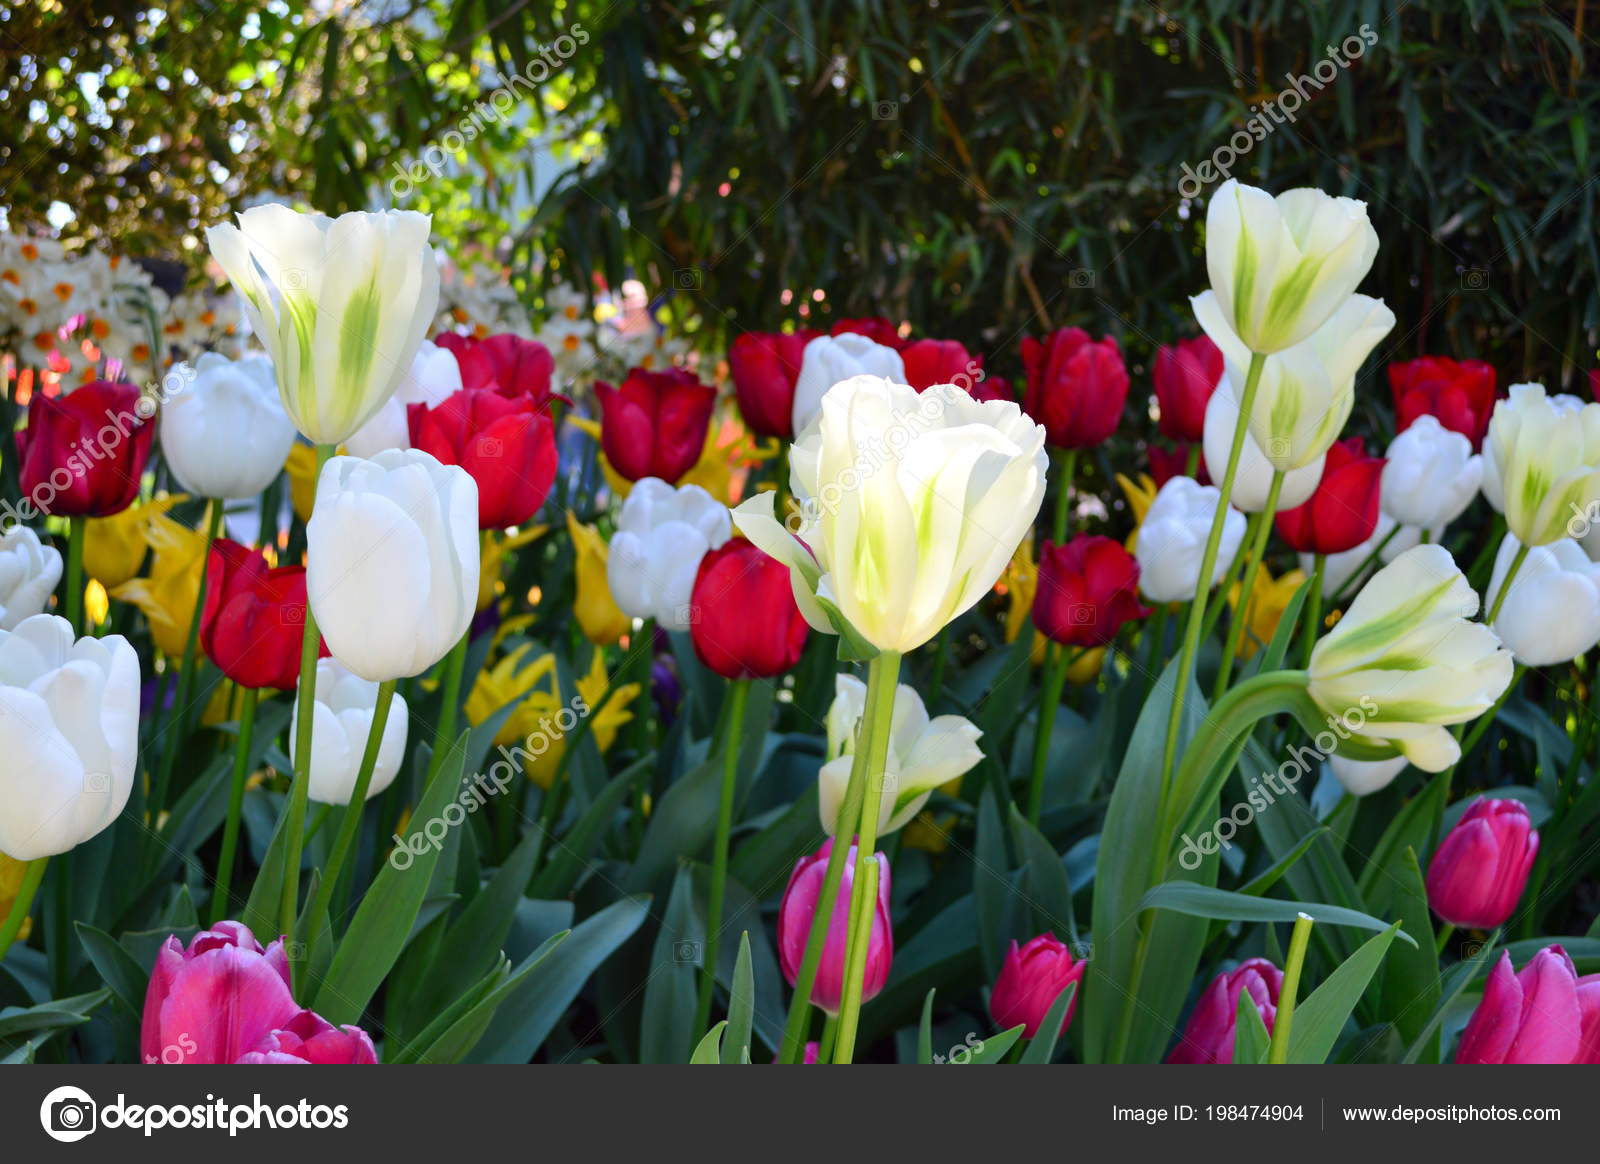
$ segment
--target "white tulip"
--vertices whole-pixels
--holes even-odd
[[[46,608],[63,572],[62,556],[57,549],[41,542],[36,532],[26,526],[12,525],[0,539],[0,630],[14,630],[23,620],[42,613]]]
[[[1204,550],[1220,496],[1217,487],[1200,485],[1191,478],[1176,476],[1163,483],[1139,528],[1135,554],[1140,567],[1140,589],[1147,598],[1156,602],[1190,601],[1196,594]],[[1236,554],[1245,532],[1246,518],[1230,505],[1226,514],[1214,570],[1208,589],[1219,581]]]
[[[1207,405],[1204,423],[1203,450],[1206,469],[1212,481],[1220,482],[1224,477],[1239,416],[1236,392],[1231,378],[1225,372]],[[1274,468],[1251,433],[1247,429],[1235,473],[1229,503],[1244,513],[1257,513],[1265,509]],[[1277,504],[1278,511],[1294,508],[1304,503],[1314,494],[1322,476],[1325,458],[1324,453],[1306,465],[1285,474]]]
[[[1471,442],[1464,435],[1445,429],[1434,416],[1423,414],[1389,444],[1382,478],[1380,503],[1383,510],[1399,523],[1430,531],[1435,539],[1463,512],[1478,492],[1483,472],[1482,458],[1472,452]]]
[[[1600,404],[1583,405],[1571,396],[1547,397],[1542,385],[1528,383],[1512,385],[1507,399],[1496,402],[1483,447],[1483,494],[1493,507],[1504,514],[1508,528],[1524,543],[1535,547],[1569,536],[1584,536],[1600,514]]]
[[[423,404],[430,408],[437,407],[463,386],[459,364],[452,350],[424,340],[395,393],[346,443],[347,451],[353,456],[370,457],[387,448],[410,448],[408,405]]]
[[[823,336],[811,340],[804,349],[801,369],[797,377],[792,409],[793,431],[799,436],[819,413],[824,395],[836,384],[857,375],[872,375],[903,383],[906,377],[902,358],[896,350],[855,333],[846,333],[838,336]]]
[[[1314,645],[1309,668],[1309,694],[1323,711],[1344,721],[1355,733],[1375,742],[1392,744],[1419,769],[1440,772],[1459,759],[1460,745],[1445,727],[1473,719],[1493,705],[1512,679],[1513,661],[1491,628],[1469,619],[1478,611],[1479,599],[1447,550],[1435,543],[1413,547],[1371,578],[1333,629]]]
[[[1251,433],[1272,465],[1286,472],[1311,464],[1336,441],[1353,407],[1355,373],[1377,343],[1394,327],[1395,317],[1382,301],[1356,294],[1345,298],[1322,326],[1295,345],[1266,356],[1249,420]],[[1210,291],[1190,300],[1198,322],[1222,351],[1229,376],[1243,391],[1252,357],[1251,349],[1229,330],[1220,299]]]
[[[311,607],[330,652],[352,672],[368,680],[381,681],[419,675],[443,657],[465,633],[475,610],[480,568],[477,486],[461,467],[442,465],[425,451],[386,450],[370,460],[337,456],[327,463],[318,482],[313,515],[307,527],[308,593]]]
[[[438,264],[428,241],[431,217],[410,211],[352,212],[333,219],[269,203],[239,213],[237,227],[227,223],[206,230],[210,250],[242,297],[250,324],[273,358],[283,405],[301,432],[316,443],[340,445],[364,425],[395,392],[436,312],[439,289]]]
[[[1358,797],[1369,795],[1386,787],[1411,763],[1403,754],[1387,760],[1367,761],[1355,760],[1335,754],[1329,757],[1328,761],[1333,774],[1348,793]]]
[[[1421,543],[1421,530],[1413,526],[1401,526],[1396,530],[1396,521],[1381,509],[1373,534],[1363,542],[1350,550],[1325,556],[1323,590],[1325,595],[1333,595],[1344,587],[1358,569],[1367,564],[1375,547],[1383,546],[1372,566],[1390,563],[1407,550]],[[1315,568],[1315,555],[1303,552],[1299,557],[1299,564],[1308,577]]]
[[[729,510],[698,485],[672,486],[659,478],[645,477],[636,482],[623,505],[607,554],[607,581],[617,607],[632,618],[653,619],[666,630],[687,630],[691,622],[691,599],[698,568],[706,552],[724,544],[732,534]]]
[[[1577,542],[1567,537],[1529,550],[1503,599],[1499,597],[1509,566],[1522,544],[1508,532],[1499,547],[1486,597],[1490,604],[1501,604],[1492,628],[1520,664],[1536,667],[1568,662],[1600,643],[1600,564],[1592,562]]]
[[[948,714],[930,720],[923,701],[912,688],[901,683],[896,690],[878,829],[880,837],[904,826],[924,807],[934,790],[963,775],[981,761],[984,753],[976,746],[982,732],[966,718]],[[867,686],[852,676],[841,674],[836,677],[836,695],[827,714],[829,758],[819,773],[819,813],[824,831],[833,836],[848,785],[859,724],[865,713]]]
[[[0,634],[0,754],[0,851],[21,862],[61,854],[94,837],[113,822],[123,810],[131,793],[138,752],[140,669],[136,652],[120,634],[74,640],[67,620],[41,613]]]
[[[1043,499],[1047,465],[1043,430],[1009,401],[979,402],[954,385],[934,385],[924,392],[872,376],[857,376],[834,385],[824,397],[819,422],[806,430],[791,448],[791,487],[801,515],[800,529],[792,533],[774,515],[772,491],[755,494],[735,510],[735,524],[755,545],[789,566],[796,600],[810,625],[825,632],[852,635],[856,649],[904,652],[920,646],[989,592],[1033,523]]]
[[[316,668],[308,795],[311,800],[324,804],[347,805],[353,794],[375,712],[379,684],[353,674],[334,658],[322,658]],[[370,799],[390,786],[403,761],[408,730],[408,708],[403,696],[396,692],[391,701],[366,798]],[[295,743],[298,721],[296,716],[290,726],[290,755],[296,754]]]
[[[279,400],[271,363],[261,356],[247,356],[234,361],[211,351],[200,356],[192,368],[175,372],[188,383],[165,402],[160,414],[160,438],[163,456],[181,485],[190,492],[206,498],[239,499],[257,497],[281,472],[297,432]]]
[[[1207,212],[1206,255],[1209,279],[1224,325],[1253,352],[1278,353],[1306,339],[1339,310],[1368,272],[1378,250],[1378,237],[1368,221],[1365,203],[1307,188],[1290,190],[1274,197],[1265,191],[1230,179],[1215,192]]]

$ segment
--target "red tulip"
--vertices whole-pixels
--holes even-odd
[[[310,1010],[302,1010],[283,1026],[264,1035],[255,1048],[236,1060],[241,1064],[318,1064],[363,1065],[377,1063],[376,1051],[369,1035],[356,1026],[335,1027]]]
[[[554,425],[547,407],[539,405],[531,395],[508,396],[489,388],[462,388],[433,408],[421,403],[407,406],[411,445],[428,453],[444,464],[460,465],[476,481],[478,491],[480,529],[504,528],[526,522],[541,506],[553,483],[557,467]]]
[[[1192,339],[1179,340],[1175,345],[1161,347],[1156,354],[1153,375],[1159,407],[1159,428],[1167,437],[1178,442],[1199,442],[1203,440],[1205,414],[1208,402],[1224,374],[1224,359],[1220,350],[1209,337],[1202,335]]]
[[[920,393],[935,384],[956,384],[970,393],[982,377],[983,357],[970,354],[963,344],[954,340],[921,339],[905,345],[900,351],[908,384]]]
[[[1197,1004],[1177,1045],[1166,1061],[1175,1064],[1232,1064],[1233,1058],[1237,1017],[1241,995],[1247,994],[1260,1015],[1268,1032],[1272,1032],[1283,977],[1282,972],[1268,960],[1259,957],[1246,960],[1233,970],[1215,978]]]
[[[29,402],[27,427],[15,435],[21,491],[29,504],[49,515],[103,517],[119,513],[136,499],[156,428],[140,400],[140,389],[132,384],[96,380],[60,397],[35,391]]]
[[[1481,929],[1498,928],[1511,916],[1524,890],[1539,849],[1539,838],[1522,803],[1514,799],[1476,799],[1438,846],[1429,865],[1426,882],[1429,903],[1436,915],[1453,925]]]
[[[225,921],[195,935],[186,950],[174,935],[169,937],[158,952],[147,990],[141,1029],[141,1057],[145,1063],[233,1063],[256,1046],[270,1032],[290,1022],[301,1011],[291,994],[288,962],[281,938],[263,950],[249,929],[239,922]]]
[[[822,333],[803,329],[792,333],[746,332],[735,338],[727,355],[739,408],[747,426],[754,434],[789,440],[793,437],[793,397],[805,346]]]
[[[1476,360],[1458,361],[1444,357],[1425,356],[1408,362],[1390,364],[1387,369],[1396,415],[1396,431],[1404,431],[1420,414],[1433,414],[1445,428],[1468,436],[1475,448],[1480,447],[1488,426],[1496,398],[1496,373],[1492,365]]]
[[[1046,429],[1048,442],[1060,448],[1082,448],[1100,443],[1112,434],[1120,418],[1129,387],[1128,375],[1118,343],[1111,336],[1095,342],[1081,329],[1075,327],[1056,330],[1042,341],[1026,336],[1021,343],[1026,379],[1024,410]]]
[[[812,921],[817,909],[833,838],[828,838],[816,852],[799,859],[780,904],[778,919],[778,945],[781,971],[793,987],[804,955]],[[845,860],[843,876],[825,941],[810,1001],[830,1014],[838,1014],[843,991],[845,950],[850,898],[857,860],[857,847],[852,844]],[[876,908],[869,936],[862,1002],[875,997],[887,980],[893,956],[893,940],[889,913],[890,875],[887,858],[880,852],[872,858],[880,863]]]
[[[833,325],[830,334],[835,336],[846,333],[852,333],[864,335],[876,343],[898,350],[906,346],[908,341],[900,336],[897,326],[886,317],[873,317],[842,319]]]
[[[974,381],[967,389],[969,393],[975,400],[982,401],[998,400],[1015,403],[1015,396],[1010,381],[1004,377],[985,376]]]
[[[1555,944],[1539,951],[1518,974],[1513,972],[1509,953],[1503,953],[1488,979],[1482,1000],[1465,1027],[1458,1044],[1455,1061],[1462,1064],[1600,1064],[1600,973],[1579,977],[1564,947]]]
[[[1139,563],[1118,542],[1108,537],[1080,534],[1064,546],[1045,541],[1041,550],[1036,591],[1032,611],[1036,628],[1057,643],[1087,648],[1100,647],[1110,643],[1125,622],[1149,616],[1150,610],[1138,602]]]
[[[1147,447],[1151,476],[1157,488],[1174,476],[1188,476],[1189,457],[1190,449],[1200,447],[1196,445],[1179,444],[1173,449],[1169,450],[1153,443]],[[1199,484],[1209,484],[1210,480],[1203,456],[1197,456],[1195,464],[1195,471],[1192,475]]]
[[[434,343],[454,353],[460,368],[463,386],[467,388],[488,388],[510,397],[531,395],[536,406],[545,406],[552,398],[553,356],[543,344],[508,333],[499,334],[480,339],[454,333],[446,333],[436,337]]]
[[[1087,963],[1075,960],[1069,948],[1049,933],[1037,935],[1020,948],[1013,939],[991,993],[990,1013],[997,1026],[1005,1031],[1023,1023],[1025,1037],[1031,1039],[1037,1035],[1051,1008],[1068,985],[1076,984],[1077,990],[1064,1015],[1058,1036],[1071,1024],[1082,991],[1081,982]]]
[[[659,373],[637,368],[630,372],[619,389],[598,380],[595,386],[602,412],[602,448],[614,471],[633,482],[651,475],[673,484],[699,460],[706,441],[717,393],[687,370],[674,368]]]
[[[1379,513],[1380,484],[1385,459],[1365,456],[1363,440],[1352,438],[1332,444],[1327,453],[1321,480],[1314,494],[1299,507],[1278,512],[1274,526],[1283,540],[1298,552],[1332,554],[1350,550],[1367,540],[1375,530]]]
[[[700,561],[691,599],[690,638],[697,655],[708,668],[729,679],[766,678],[779,675],[797,664],[805,647],[808,626],[794,599],[789,569],[740,536],[707,553]]]
[[[263,556],[227,538],[213,540],[208,555],[199,639],[205,654],[225,675],[243,687],[292,690],[298,685],[306,596],[306,569],[302,566],[269,567]],[[321,656],[328,656],[326,645],[319,643]]]

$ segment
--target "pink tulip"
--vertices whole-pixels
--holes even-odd
[[[781,970],[793,987],[806,949],[807,940],[818,903],[834,839],[829,838],[816,853],[802,858],[797,864],[779,907],[778,940]],[[829,1014],[838,1014],[843,991],[846,936],[850,898],[858,849],[853,843],[846,857],[844,871],[810,999]],[[876,910],[870,933],[862,1001],[870,1000],[883,988],[892,963],[893,947],[889,908],[890,878],[887,858],[879,852],[873,858],[880,863]]]
[[[1510,917],[1522,895],[1539,849],[1539,835],[1532,827],[1526,808],[1517,800],[1476,799],[1437,848],[1428,868],[1426,887],[1430,906],[1437,915],[1453,925],[1482,929],[1499,927]]]
[[[1466,1064],[1539,1064],[1600,1063],[1600,973],[1579,977],[1564,947],[1554,944],[1539,951],[1519,973],[1513,973],[1509,953],[1503,953],[1490,975],[1480,1004],[1468,1022],[1457,1047],[1456,1062]]]
[[[265,1035],[253,1050],[238,1058],[240,1064],[375,1064],[377,1060],[374,1046],[367,1033],[354,1026],[335,1027],[310,1010],[302,1010],[284,1026]]]
[[[1273,1030],[1283,974],[1273,963],[1260,957],[1246,960],[1233,970],[1215,978],[1197,1004],[1178,1044],[1168,1057],[1167,1063],[1190,1064],[1232,1064],[1233,1058],[1239,1001],[1246,992],[1258,1011],[1268,1032]]]
[[[1034,1038],[1061,993],[1070,984],[1078,984],[1079,994],[1086,963],[1075,960],[1068,947],[1049,933],[1036,936],[1019,949],[1014,939],[990,995],[990,1014],[1002,1031],[1024,1023],[1024,1037]],[[1076,992],[1065,1013],[1058,1035],[1070,1026],[1078,1001]]]

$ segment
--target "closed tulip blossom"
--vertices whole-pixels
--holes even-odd
[[[1461,1034],[1454,1062],[1463,1064],[1600,1064],[1600,973],[1579,977],[1570,957],[1560,944],[1541,949],[1519,972],[1514,972],[1509,952],[1503,952],[1488,977],[1482,999]]]
[[[801,329],[791,333],[745,332],[735,338],[728,352],[729,368],[740,412],[748,429],[757,435],[789,440],[794,436],[793,420],[795,392],[806,346],[822,333]]]
[[[1426,883],[1429,905],[1438,916],[1452,925],[1488,930],[1504,924],[1511,916],[1522,895],[1539,849],[1539,833],[1533,829],[1526,808],[1517,799],[1476,799],[1440,843],[1428,867]]]
[[[903,360],[896,348],[855,332],[846,332],[816,339],[807,344],[795,389],[792,420],[793,435],[799,437],[818,415],[825,395],[834,385],[856,376],[869,375],[903,383],[906,375]]]
[[[317,803],[347,805],[354,793],[377,702],[378,684],[351,673],[335,658],[320,659],[316,667],[308,797]],[[408,713],[405,698],[397,692],[386,720],[366,798],[382,793],[392,782],[403,762],[408,728]],[[293,756],[298,727],[298,717],[290,724],[290,752]]]
[[[456,355],[447,347],[424,339],[394,394],[373,417],[345,442],[350,455],[369,458],[386,449],[410,447],[409,406],[414,405],[438,406],[463,387],[462,374]]]
[[[1483,458],[1473,453],[1469,438],[1445,427],[1435,416],[1424,413],[1411,422],[1388,446],[1383,474],[1381,500],[1382,509],[1399,523],[1429,531],[1436,536],[1464,512],[1479,490],[1483,473]]]
[[[1581,546],[1569,537],[1529,550],[1512,581],[1492,624],[1495,632],[1521,665],[1539,667],[1565,663],[1587,652],[1600,641],[1600,563],[1593,562]],[[1509,568],[1521,546],[1514,534],[1507,534],[1500,544],[1487,592],[1492,599],[1503,589]]]
[[[1023,1025],[1023,1038],[1034,1039],[1060,995],[1070,985],[1076,988],[1073,999],[1068,1005],[1057,1035],[1065,1032],[1074,1016],[1082,989],[1082,980],[1087,963],[1075,959],[1067,946],[1048,932],[1033,938],[1021,947],[1013,940],[992,989],[989,1006],[991,1016],[999,1029],[1006,1030]]]
[[[544,344],[509,333],[501,333],[479,338],[447,332],[436,337],[436,347],[452,352],[459,370],[462,386],[469,388],[490,389],[508,397],[531,396],[536,406],[545,407],[553,400],[554,356]]]
[[[36,532],[26,526],[12,525],[0,538],[0,630],[13,631],[25,619],[44,612],[64,571],[60,551],[41,542]]]
[[[1225,473],[1239,416],[1235,383],[1225,374],[1208,402],[1204,423],[1202,466],[1212,482],[1220,480]],[[1264,511],[1269,495],[1274,466],[1247,427],[1236,467],[1229,504],[1244,514]],[[1280,509],[1293,508],[1302,504],[1312,496],[1322,478],[1325,458],[1324,454],[1284,474],[1277,503]]]
[[[310,1010],[302,1010],[281,1027],[267,1032],[254,1049],[236,1060],[241,1064],[286,1065],[310,1064],[329,1065],[369,1065],[377,1063],[376,1051],[369,1034],[352,1024],[337,1028]]]
[[[53,397],[37,389],[28,402],[28,425],[16,435],[19,481],[25,505],[54,516],[106,517],[123,511],[136,499],[156,428],[146,420],[154,410],[134,384],[97,381],[82,386],[65,395]]]
[[[674,367],[658,373],[635,367],[618,388],[597,380],[595,389],[602,413],[601,444],[608,462],[618,474],[633,482],[652,476],[673,484],[697,463],[704,448],[716,396],[715,389],[700,382],[692,372]]]
[[[1269,1034],[1273,1030],[1283,977],[1282,971],[1267,959],[1257,957],[1246,960],[1230,971],[1218,975],[1200,998],[1167,1062],[1174,1064],[1233,1064],[1237,1019],[1241,997],[1247,995],[1262,1019]]]
[[[465,634],[475,610],[480,566],[477,487],[462,468],[443,465],[422,450],[387,450],[368,460],[338,456],[327,463],[318,483],[315,507],[307,527],[308,589],[311,607],[330,652],[355,674],[375,682],[418,675],[438,662]]]
[[[901,336],[898,327],[886,317],[877,316],[844,319],[835,323],[830,330],[830,335],[836,337],[847,334],[862,335],[876,343],[898,350],[906,346],[909,340]]]
[[[1382,458],[1366,456],[1361,438],[1352,438],[1332,444],[1326,455],[1322,478],[1311,498],[1295,508],[1278,511],[1274,523],[1279,536],[1296,551],[1314,554],[1331,554],[1349,550],[1365,542],[1375,530],[1379,514],[1380,488],[1385,463]]]
[[[1124,623],[1149,616],[1150,610],[1139,603],[1139,565],[1135,558],[1113,539],[1080,534],[1064,546],[1045,541],[1040,554],[1037,586],[1032,609],[1035,626],[1049,638],[1064,645],[1088,648],[1105,646],[1113,640]]]
[[[1158,348],[1152,373],[1159,410],[1159,428],[1164,435],[1179,443],[1194,443],[1203,440],[1208,403],[1224,374],[1225,364],[1221,351],[1209,337],[1203,335]]]
[[[925,338],[909,343],[899,350],[904,366],[907,383],[920,392],[935,384],[955,384],[967,390],[983,376],[983,356],[971,354],[960,341]]]
[[[300,566],[270,567],[259,553],[223,537],[210,542],[199,641],[206,655],[227,677],[245,688],[295,689],[300,672],[304,609],[306,600],[306,569]]]
[[[1044,427],[1050,445],[1064,449],[1081,448],[1100,444],[1114,432],[1120,419],[1129,387],[1128,375],[1119,344],[1110,335],[1096,341],[1080,328],[1058,329],[1041,341],[1029,336],[1021,342],[1026,384],[1023,406],[1027,414]]]
[[[22,862],[62,854],[97,835],[118,818],[130,797],[138,754],[140,667],[134,648],[120,635],[74,639],[71,625],[63,618],[41,613],[0,634],[0,752],[7,760],[0,768],[0,851]]]
[[[1139,568],[1140,589],[1147,599],[1161,603],[1192,600],[1196,592],[1205,543],[1215,514],[1219,492],[1214,486],[1201,486],[1188,477],[1172,477],[1160,489],[1141,523],[1135,553]],[[1213,575],[1206,583],[1208,589],[1219,582],[1242,542],[1246,524],[1244,516],[1230,506],[1224,519],[1224,525]]]
[[[1496,399],[1496,372],[1490,364],[1473,360],[1457,361],[1446,357],[1426,356],[1414,360],[1388,365],[1387,373],[1394,404],[1396,432],[1407,431],[1421,416],[1432,415],[1444,430],[1463,435],[1475,451],[1482,443]]]
[[[212,352],[198,358],[182,390],[172,394],[161,409],[160,430],[162,454],[181,486],[190,492],[206,498],[237,499],[256,497],[277,478],[296,436],[296,429],[280,403],[271,365],[265,358],[250,356],[234,361]]]
[[[457,465],[466,470],[476,484],[478,496],[478,528],[501,529],[527,522],[543,503],[553,483],[558,463],[553,421],[546,404],[537,403],[532,395],[507,396],[491,388],[463,388],[436,406],[413,404],[408,407],[411,446],[431,454],[443,465]]]
[[[1484,444],[1482,491],[1491,505],[1505,516],[1507,527],[1525,546],[1541,546],[1570,535],[1576,520],[1587,522],[1600,508],[1600,404],[1583,405],[1571,397],[1549,397],[1539,384],[1518,384],[1511,387],[1508,399],[1496,403]]]
[[[742,538],[734,538],[705,554],[699,565],[690,601],[690,628],[692,644],[701,663],[728,679],[771,678],[797,665],[806,644],[808,627],[794,600],[787,567]]]
[[[686,485],[675,489],[662,479],[646,478],[638,481],[623,505],[608,549],[607,578],[615,604],[631,618],[653,619],[666,630],[686,630],[691,625],[693,591],[704,554],[723,545],[732,534],[728,509],[697,485]]]
[[[829,837],[815,853],[802,857],[795,867],[780,904],[776,931],[780,966],[787,982],[793,987],[804,957],[809,933],[819,903],[826,867],[835,840]],[[831,1015],[838,1015],[843,996],[849,903],[857,870],[857,848],[852,844],[843,864],[843,876],[819,962],[809,1001]],[[869,1001],[883,989],[894,957],[890,912],[890,872],[887,858],[879,852],[871,858],[879,863],[876,906],[870,929],[865,964],[862,1002]]]
[[[1369,795],[1390,785],[1410,763],[1404,755],[1389,759],[1368,761],[1353,759],[1335,754],[1328,757],[1328,763],[1331,771],[1340,784],[1350,795],[1358,797]]]

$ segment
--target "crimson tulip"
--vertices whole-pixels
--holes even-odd
[[[205,654],[226,676],[245,688],[295,689],[300,673],[303,621],[307,595],[305,566],[269,567],[263,556],[225,537],[211,542],[208,556],[199,639]],[[327,646],[319,642],[321,656],[328,656]]]
[[[1421,414],[1435,415],[1444,427],[1467,436],[1475,448],[1481,447],[1497,397],[1495,368],[1485,362],[1473,360],[1458,361],[1444,357],[1424,356],[1412,361],[1390,364],[1387,371],[1394,402],[1396,432],[1403,431]]]
[[[1206,408],[1224,373],[1224,359],[1220,350],[1208,336],[1202,335],[1159,348],[1154,362],[1153,376],[1159,408],[1159,425],[1161,432],[1176,442],[1196,443],[1203,440]]]
[[[1513,973],[1509,952],[1503,952],[1487,981],[1482,1000],[1467,1023],[1458,1043],[1455,1061],[1460,1064],[1600,1064],[1600,973],[1579,977],[1570,957],[1560,944],[1540,949],[1520,972]]]
[[[1052,934],[1044,933],[1033,938],[1020,948],[1013,940],[994,984],[990,999],[990,1014],[998,1027],[1005,1031],[1022,1023],[1024,1038],[1034,1038],[1063,990],[1075,983],[1077,990],[1064,1015],[1058,1036],[1071,1024],[1081,993],[1081,983],[1087,963],[1074,958],[1069,948]]]
[[[1147,448],[1152,480],[1157,488],[1173,477],[1180,476],[1192,476],[1200,485],[1210,484],[1210,479],[1203,455],[1196,457],[1195,473],[1188,473],[1190,450],[1199,446],[1180,444],[1169,450],[1153,443]]]
[[[1150,610],[1138,601],[1139,564],[1120,543],[1108,537],[1080,534],[1063,546],[1046,541],[1041,548],[1036,592],[1032,609],[1035,626],[1048,637],[1061,644],[1087,648],[1102,647],[1112,641],[1124,623],[1150,615]]]
[[[1334,554],[1351,550],[1371,537],[1378,521],[1381,478],[1386,459],[1365,456],[1364,443],[1359,437],[1333,443],[1328,450],[1321,480],[1312,496],[1299,506],[1277,513],[1274,525],[1281,538],[1297,551],[1316,554]]]
[[[972,394],[973,387],[982,379],[983,356],[971,354],[959,341],[925,338],[909,343],[900,349],[908,384],[920,393],[935,384],[956,384]]]
[[[802,857],[795,867],[780,904],[778,919],[778,943],[780,968],[789,984],[793,987],[804,956],[834,840],[830,836],[815,853]],[[844,871],[809,1001],[831,1015],[838,1014],[844,989],[846,932],[848,925],[849,904],[857,862],[857,846],[852,844],[844,862]],[[880,863],[876,908],[869,934],[862,1003],[878,995],[887,979],[894,954],[889,908],[890,872],[887,858],[880,852],[872,858]]]
[[[28,502],[46,515],[104,517],[121,512],[136,499],[156,429],[148,420],[154,411],[134,384],[96,380],[59,397],[36,391],[29,401],[27,427],[15,435],[21,491]]]
[[[997,400],[1015,403],[1015,396],[1010,381],[1002,377],[985,376],[977,379],[967,387],[968,393],[975,399],[981,401]]]
[[[737,537],[708,552],[700,561],[691,599],[690,632],[695,653],[707,667],[728,679],[769,678],[783,673],[800,661],[809,628],[794,599],[789,569],[744,538]]]
[[[699,460],[706,441],[716,397],[715,389],[700,382],[693,373],[676,367],[657,373],[638,368],[631,370],[619,389],[599,380],[595,386],[602,413],[601,446],[612,468],[631,482],[654,476],[672,485]]]
[[[552,398],[553,356],[543,344],[508,333],[497,334],[481,339],[455,333],[445,333],[435,338],[436,345],[447,349],[455,356],[460,369],[463,388],[489,388],[511,397],[527,395],[532,397],[536,406],[545,406]]]
[[[836,336],[847,333],[862,334],[874,342],[898,350],[904,348],[908,342],[907,338],[902,338],[896,325],[884,316],[842,319],[835,323],[831,329],[830,334]]]
[[[1476,799],[1438,846],[1429,865],[1426,881],[1428,902],[1437,915],[1452,925],[1483,929],[1500,926],[1511,916],[1524,890],[1539,849],[1539,834],[1532,827],[1526,807],[1516,799]]]
[[[462,388],[434,407],[417,403],[407,406],[411,445],[430,454],[442,464],[461,466],[477,484],[480,529],[506,528],[527,521],[542,505],[553,483],[557,467],[554,425],[548,409],[529,394],[510,396],[490,388]]]
[[[746,332],[735,338],[727,355],[739,408],[747,427],[757,435],[791,440],[794,434],[792,417],[795,386],[806,345],[822,333],[804,329],[789,333]]]
[[[1283,976],[1282,971],[1268,960],[1257,957],[1246,960],[1233,970],[1216,976],[1198,1002],[1177,1045],[1166,1061],[1175,1064],[1231,1064],[1233,1060],[1237,1018],[1241,996],[1247,995],[1261,1017],[1268,1033],[1273,1029]]]
[[[1130,383],[1118,342],[1109,336],[1095,342],[1079,327],[1059,329],[1041,341],[1026,336],[1021,343],[1026,380],[1024,411],[1045,428],[1049,443],[1060,448],[1081,448],[1101,443],[1117,428]]]

